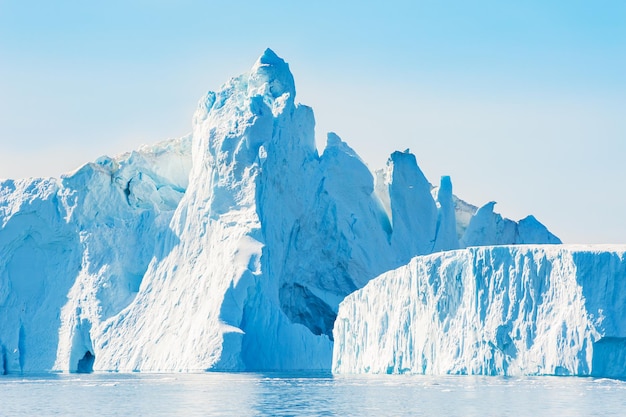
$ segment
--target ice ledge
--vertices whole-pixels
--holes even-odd
[[[535,246],[507,246],[472,248],[413,258],[407,265],[382,275],[345,299],[340,306],[334,330],[333,372],[340,373],[481,374],[486,375],[582,375],[626,377],[626,253],[626,245],[539,245]]]

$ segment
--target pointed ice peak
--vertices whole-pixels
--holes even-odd
[[[445,176],[441,176],[439,189],[438,190],[438,195],[443,194],[450,195],[451,197],[452,193],[452,185],[451,178],[452,177],[448,176],[443,175]]]
[[[438,187],[433,187],[431,190],[431,194],[439,207],[442,203],[442,201],[449,201],[450,204],[454,205],[453,198],[453,190],[451,178],[452,177],[444,175],[445,176],[441,176],[440,183]]]
[[[455,208],[452,191],[452,184],[450,176],[442,176],[439,185],[436,198],[438,207],[437,212],[437,218],[435,239],[432,251],[436,252],[448,250],[454,250],[459,248],[459,243],[456,231],[456,221]]]
[[[330,147],[339,146],[342,142],[341,138],[335,133],[333,132],[328,132],[327,135],[327,147]]]
[[[327,141],[326,148],[324,152],[325,153],[332,149],[336,149],[345,154],[349,156],[357,159],[361,164],[365,165],[365,163],[355,151],[334,132],[327,132]]]
[[[282,65],[286,62],[281,58],[270,48],[266,48],[266,49],[257,61],[257,63],[259,62],[265,64],[270,64],[268,65],[275,64]]]
[[[295,85],[293,77],[289,69],[289,65],[281,58],[276,55],[269,47],[259,58],[254,65],[250,73],[249,86],[249,96],[258,95],[264,96],[272,100],[276,99],[287,94],[286,98],[293,102],[295,95]]]
[[[492,213],[494,212],[494,208],[497,203],[498,202],[492,201],[489,202],[484,205],[484,206],[479,208],[478,212],[482,213],[486,213],[490,212]]]
[[[399,168],[404,169],[410,171],[419,171],[419,176],[424,176],[419,167],[417,163],[416,157],[408,149],[403,152],[396,151],[391,154],[386,165],[390,165],[394,167],[394,170]]]
[[[520,243],[525,244],[531,244],[539,242],[543,243],[544,242],[551,244],[561,244],[562,242],[558,237],[553,234],[540,222],[532,215],[530,215],[518,221],[518,234],[520,237]]]

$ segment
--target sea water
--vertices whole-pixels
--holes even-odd
[[[558,416],[626,416],[626,382],[606,379],[563,377],[543,377],[521,378],[456,376],[442,377],[394,375],[366,376],[335,376],[324,374],[263,374],[239,373],[166,374],[51,374],[40,376],[0,376],[0,415],[13,417],[32,416],[320,416]]]

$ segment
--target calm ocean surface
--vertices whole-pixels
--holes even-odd
[[[562,416],[626,416],[626,382],[606,379],[554,377],[516,378],[451,376],[447,377],[413,376],[355,376],[205,373],[201,374],[58,374],[39,376],[0,376],[0,415],[14,417],[29,416],[265,416]]]

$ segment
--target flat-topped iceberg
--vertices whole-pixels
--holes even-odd
[[[340,373],[479,374],[484,375],[584,375],[626,377],[626,246],[516,246],[480,247],[416,257],[406,265],[373,279],[362,289],[350,295],[341,303],[334,330],[333,372]]]

